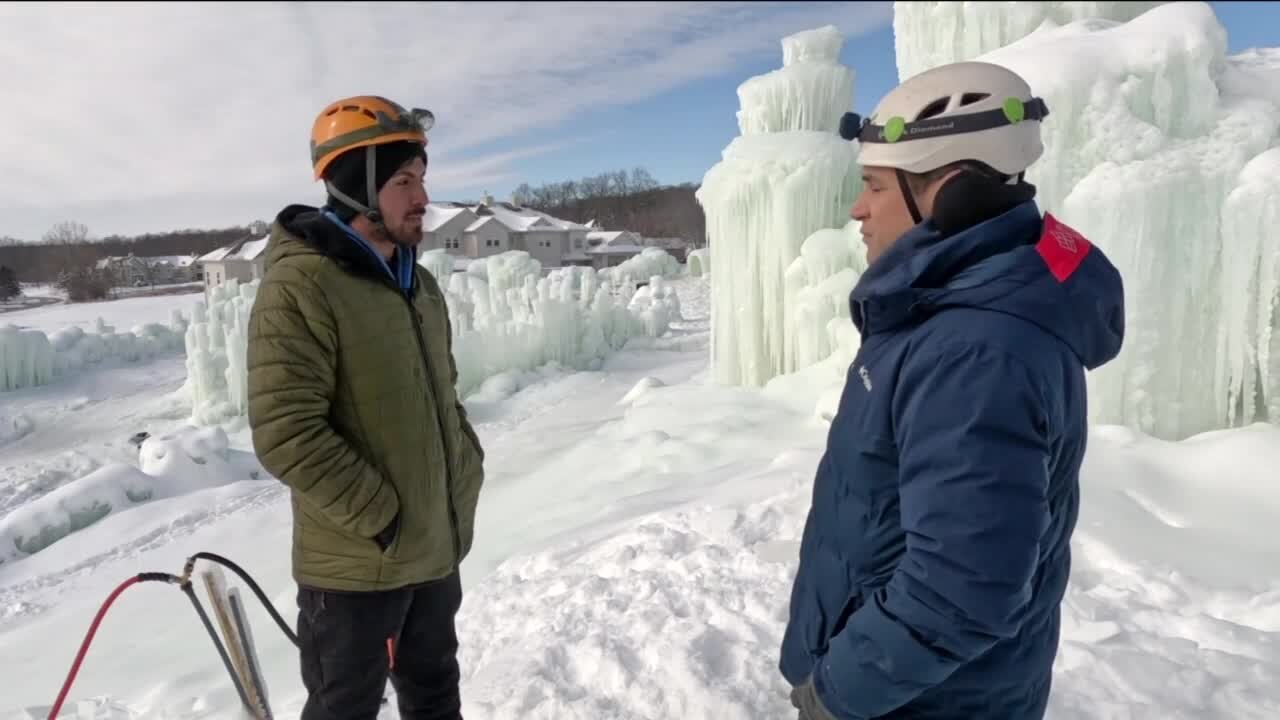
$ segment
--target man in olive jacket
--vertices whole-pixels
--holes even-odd
[[[458,568],[471,546],[477,500],[483,479],[483,451],[455,391],[456,374],[447,308],[439,285],[415,260],[428,198],[424,188],[426,133],[433,117],[427,111],[409,111],[381,97],[363,96],[340,100],[325,108],[315,122],[311,145],[315,176],[324,179],[329,198],[322,209],[292,204],[276,217],[266,252],[265,271],[251,315],[248,345],[249,418],[255,449],[264,467],[291,489],[293,524],[293,574],[298,586],[298,631],[303,681],[308,693],[303,720],[376,718],[388,677],[394,682],[401,718],[461,718],[455,616],[462,600]]]

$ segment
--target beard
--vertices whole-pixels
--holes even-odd
[[[403,218],[398,223],[385,225],[385,235],[392,242],[397,245],[409,248],[417,247],[422,241],[423,235],[422,215],[411,215]]]

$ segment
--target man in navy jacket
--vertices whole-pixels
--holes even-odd
[[[1085,373],[1116,357],[1125,332],[1121,276],[1097,246],[1050,215],[1041,216],[1023,172],[1043,154],[1039,123],[1049,110],[1018,75],[997,65],[964,61],[913,76],[886,97],[866,123],[850,112],[842,121],[841,135],[858,141],[865,188],[850,212],[860,222],[870,264],[850,295],[851,314],[862,336],[816,476],[779,664],[803,720],[1042,718],[1047,706],[1080,495],[1078,475],[1088,436]]]

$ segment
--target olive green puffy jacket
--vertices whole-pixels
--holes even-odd
[[[455,393],[456,368],[452,354],[450,324],[442,292],[431,274],[416,264],[412,291],[406,296],[372,254],[312,208],[294,205],[280,212],[266,247],[265,272],[256,296],[248,329],[248,412],[255,451],[266,470],[291,488],[293,521],[293,574],[298,584],[333,590],[385,590],[439,578],[452,573],[471,548],[476,507],[483,479],[483,450]],[[374,538],[394,523],[399,527],[385,549]]]

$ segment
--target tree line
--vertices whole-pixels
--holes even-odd
[[[55,225],[36,242],[23,242],[13,238],[0,237],[0,265],[10,268],[19,281],[29,283],[55,283],[63,273],[94,267],[102,258],[132,255],[141,257],[201,255],[260,231],[264,235],[267,225],[259,220],[248,225],[216,229],[187,229],[162,233],[151,233],[135,236],[112,235],[100,238],[92,238],[88,227],[76,221],[64,221]]]
[[[705,246],[705,216],[695,197],[697,186],[692,183],[673,185],[660,185],[644,167],[637,167],[631,170],[616,170],[574,180],[545,183],[536,187],[524,182],[513,191],[511,200],[514,204],[531,207],[559,218],[581,223],[594,220],[600,230],[629,230],[647,237],[679,237],[698,247]]]

